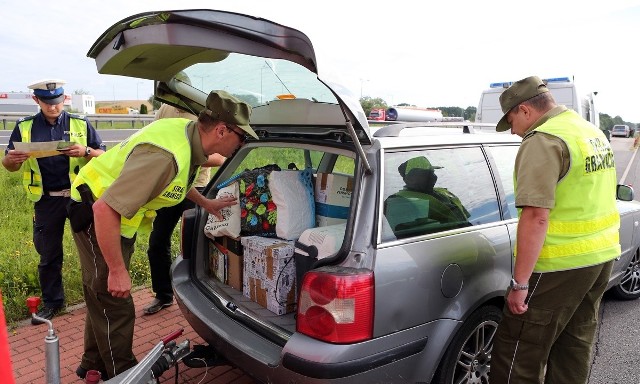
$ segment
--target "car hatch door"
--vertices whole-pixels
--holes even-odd
[[[297,122],[285,120],[273,124],[272,130],[292,129],[303,126],[313,127],[324,124],[334,130],[341,130],[361,144],[369,144],[371,137],[366,117],[357,99],[347,89],[319,79],[315,53],[310,39],[302,32],[264,19],[230,12],[201,9],[149,12],[134,15],[117,22],[100,36],[86,54],[95,60],[99,73],[147,79],[157,81],[156,98],[176,104],[195,112],[202,108],[210,90],[224,90],[241,97],[253,106],[257,121],[252,118],[251,124],[263,124],[262,116],[285,116],[284,114],[262,113],[260,108],[271,103],[273,108],[281,108],[282,100],[297,99],[296,108],[318,109],[324,115],[328,105],[339,105],[340,109],[325,115],[332,117],[321,124],[308,120],[314,113],[300,114]],[[190,80],[188,84],[175,79],[180,72],[186,73]]]

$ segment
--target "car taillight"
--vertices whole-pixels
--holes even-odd
[[[297,331],[314,338],[333,343],[350,343],[371,339],[373,330],[374,294],[374,281],[373,272],[353,269],[341,269],[340,272],[314,271],[307,272],[304,277],[299,298],[296,327]]]

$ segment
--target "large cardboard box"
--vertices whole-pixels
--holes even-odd
[[[257,236],[241,237],[244,252],[243,257],[243,294],[274,313],[280,315],[295,311],[297,298],[296,294],[294,248],[294,242],[279,239],[267,238]]]
[[[226,236],[216,237],[214,242],[219,246],[215,247],[220,253],[224,254],[225,278],[224,282],[233,288],[239,290],[243,289],[242,281],[243,275],[243,248],[239,239],[236,239]]]
[[[316,217],[316,226],[325,226],[345,223],[349,213],[349,209],[353,188],[353,178],[349,176],[336,174],[318,173],[316,178],[315,187]]]

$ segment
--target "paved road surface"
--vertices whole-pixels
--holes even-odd
[[[589,384],[640,384],[640,300],[630,301],[619,301],[606,295],[601,305],[599,330],[594,349],[594,357]],[[612,144],[614,152],[619,183],[635,186],[636,200],[640,200],[640,156],[637,149],[633,149],[633,139],[621,138],[612,138]],[[640,236],[640,229],[635,232]]]
[[[144,316],[141,308],[152,299],[153,294],[149,288],[133,291],[133,297],[136,308],[136,320],[134,335],[133,352],[140,361],[161,339],[171,332],[183,328],[185,333],[175,341],[182,342],[188,338],[191,342],[191,346],[204,343],[187,323],[177,305],[175,304],[151,316]],[[46,382],[44,340],[47,333],[47,325],[32,326],[28,320],[10,332],[9,340],[15,380],[16,384],[39,384]],[[80,384],[85,382],[75,375],[75,370],[79,363],[83,348],[83,332],[86,313],[86,307],[83,304],[67,308],[67,313],[54,317],[53,324],[59,338],[60,364],[60,384]],[[160,377],[160,383],[227,384],[257,384],[252,378],[236,368],[225,365],[209,368],[189,368],[180,362],[177,374],[174,366]]]

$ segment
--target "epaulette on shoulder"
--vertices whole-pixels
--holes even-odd
[[[72,118],[85,120],[86,119],[86,115],[75,114],[73,113],[69,113],[69,116]]]
[[[30,115],[32,116],[26,116],[21,118],[16,121],[16,124],[20,124],[20,123],[25,121],[32,120],[35,118],[35,115]]]

